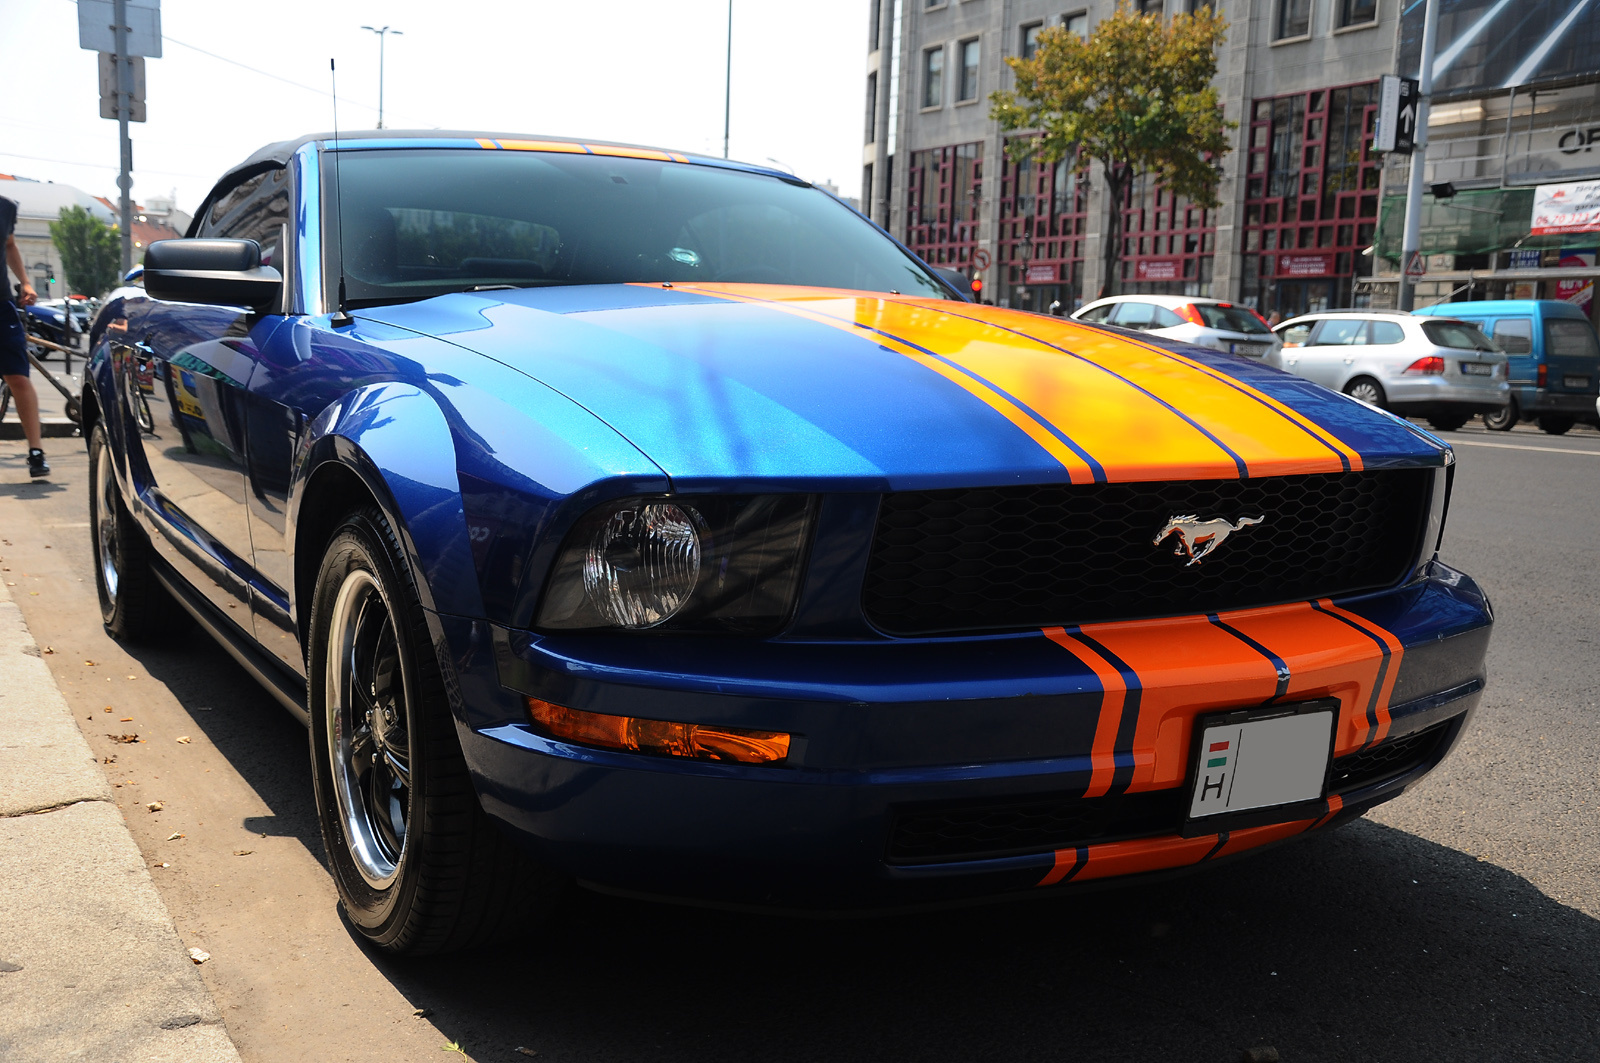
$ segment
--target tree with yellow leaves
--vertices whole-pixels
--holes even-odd
[[[1015,89],[991,94],[991,116],[1007,132],[1031,131],[1038,135],[1013,138],[1006,149],[1016,161],[1031,157],[1049,165],[1070,158],[1095,159],[1102,165],[1111,199],[1110,226],[1103,243],[1104,278],[1101,297],[1119,290],[1124,202],[1134,180],[1148,173],[1170,192],[1207,208],[1215,208],[1220,160],[1229,149],[1226,133],[1238,124],[1225,120],[1212,80],[1216,72],[1216,51],[1226,35],[1227,22],[1209,6],[1165,20],[1159,15],[1141,16],[1120,3],[1114,15],[1100,22],[1086,40],[1060,26],[1041,31],[1033,57],[1005,59],[1015,74]]]

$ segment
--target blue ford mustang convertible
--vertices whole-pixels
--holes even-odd
[[[116,291],[96,318],[84,391],[96,570],[105,625],[119,639],[159,635],[189,613],[310,728],[315,799],[335,881],[352,922],[382,948],[421,953],[478,943],[551,907],[563,883],[698,902],[833,911],[940,903],[1190,869],[1344,821],[1402,793],[1447,756],[1479,700],[1492,613],[1474,581],[1437,561],[1453,468],[1449,447],[1401,420],[1252,361],[1097,325],[973,305],[890,237],[839,201],[785,173],[645,148],[469,134],[387,132],[272,144],[221,178],[185,237],[148,247],[142,285]]]

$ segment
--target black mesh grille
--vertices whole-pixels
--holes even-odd
[[[1332,763],[1329,792],[1338,793],[1359,788],[1409,771],[1434,756],[1449,721],[1410,735],[1384,742],[1365,750],[1337,758]]]
[[[1012,487],[893,493],[883,499],[864,588],[864,611],[877,628],[895,635],[917,635],[1022,628],[1153,616],[1191,614],[1345,594],[1391,586],[1403,578],[1416,555],[1427,503],[1430,469],[1406,469],[1238,480]],[[1242,527],[1200,564],[1187,565],[1173,536],[1157,547],[1151,540],[1170,518],[1189,515],[1205,520],[1263,517],[1261,525]]]
[[[888,855],[890,863],[910,863],[1004,856],[1129,837],[1176,832],[1183,816],[1180,791],[1164,790],[1100,799],[1054,796],[953,807],[905,810],[898,815],[892,828]]]

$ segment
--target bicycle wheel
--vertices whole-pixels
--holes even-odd
[[[9,385],[0,379],[0,420],[4,420],[11,401],[11,394]]]

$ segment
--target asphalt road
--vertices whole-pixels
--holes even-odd
[[[1059,899],[871,921],[812,922],[667,907],[582,893],[536,940],[448,959],[398,963],[366,952],[340,920],[311,808],[305,732],[201,634],[164,647],[124,649],[102,633],[92,583],[81,444],[53,440],[51,483],[26,485],[21,443],[0,443],[0,566],[95,752],[100,755],[184,940],[213,954],[203,972],[246,1061],[437,1060],[448,1042],[476,1061],[584,1061],[1229,1060],[1268,1044],[1288,1063],[1358,1060],[1600,1059],[1600,629],[1600,435],[1583,428],[1559,440],[1526,428],[1505,434],[1457,432],[1459,468],[1444,557],[1482,580],[1498,609],[1489,688],[1475,725],[1457,754],[1418,789],[1344,829],[1177,881]]]

